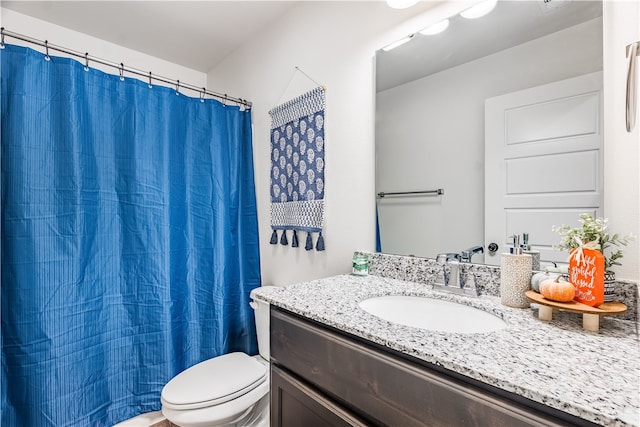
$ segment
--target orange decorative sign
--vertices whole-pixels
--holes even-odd
[[[576,288],[575,300],[586,305],[594,307],[601,305],[604,301],[604,287],[605,259],[602,253],[597,250],[582,248],[578,248],[571,252],[569,267],[569,280]]]

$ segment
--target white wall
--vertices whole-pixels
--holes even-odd
[[[373,63],[374,51],[390,42],[467,7],[457,1],[444,4],[426,4],[432,9],[409,20],[416,10],[387,12],[383,2],[310,2],[296,7],[278,22],[229,57],[208,75],[209,83],[243,95],[254,102],[254,156],[258,201],[263,283],[283,285],[349,271],[351,255],[354,249],[372,250],[374,246],[375,203],[374,172],[374,86]],[[326,229],[325,233],[326,252],[307,252],[303,249],[269,245],[269,109],[316,85],[293,71],[297,65],[319,83],[327,86],[327,110]],[[635,148],[620,148],[620,144],[633,145],[610,139],[620,137],[606,133],[605,138],[606,153],[605,178],[606,193],[605,210],[613,230],[638,233],[637,143]],[[615,81],[616,93],[607,95],[604,107],[620,121],[623,116],[611,109],[621,95],[622,78],[619,41],[616,47],[607,42],[604,49],[616,49],[615,70],[605,70],[605,78]],[[619,278],[638,280],[638,240],[626,252],[624,267],[617,269]],[[607,38],[618,32],[619,22],[628,11],[622,11],[620,16],[605,22]]]
[[[378,93],[376,101],[376,191],[404,191],[442,188],[446,191],[442,197],[386,198],[379,201],[379,217],[383,252],[433,257],[442,252],[457,252],[484,242],[484,195],[485,119],[484,102],[488,98],[596,71],[602,71],[602,19],[595,19],[573,27]],[[473,261],[481,262],[482,255],[476,255]]]
[[[207,75],[80,33],[25,16],[6,9],[0,9],[1,25],[7,29],[93,55],[204,87],[206,82],[253,101],[254,145],[259,213],[263,284],[286,284],[349,271],[353,249],[374,249],[374,88],[373,61],[374,51],[390,42],[449,15],[451,11],[466,7],[460,1],[442,7],[436,3],[424,2],[406,11],[391,10],[381,2],[307,2],[295,7],[287,15],[231,56]],[[326,252],[320,252],[269,245],[269,143],[269,118],[267,111],[277,104],[315,85],[293,71],[296,65],[327,88],[327,145]],[[605,212],[614,231],[639,233],[638,167],[640,162],[638,128],[632,135],[624,132],[624,45],[640,39],[638,1],[607,1],[605,5],[605,112]],[[638,280],[640,267],[637,238],[633,245],[625,251],[624,267],[617,269],[619,278]],[[433,8],[430,12],[411,18],[415,13]]]
[[[247,46],[234,54],[215,72],[208,75],[120,46],[0,7],[0,22],[7,30],[23,34],[74,50],[144,70],[199,86],[225,87],[225,92],[253,101],[256,170],[260,221],[263,282],[283,284],[349,271],[352,250],[357,249],[373,250],[373,144],[373,82],[372,65],[374,51],[387,43],[426,25],[410,16],[433,7],[434,3],[424,2],[406,11],[391,10],[382,2],[309,2],[298,7]],[[294,66],[298,66],[319,82],[327,86],[327,134],[328,142],[327,163],[326,252],[268,246],[269,234],[268,148],[269,120],[267,111],[277,104],[315,86],[299,73],[294,74]],[[8,43],[17,44],[21,42],[7,38]]]
[[[259,218],[261,259],[263,284],[283,285],[343,273],[350,271],[352,254],[355,249],[375,250],[374,219],[375,200],[374,191],[374,85],[373,62],[375,50],[409,32],[393,28],[416,11],[394,11],[381,2],[310,2],[298,5],[279,21],[228,58],[218,67],[209,73],[209,83],[232,92],[238,92],[253,102],[254,152]],[[295,73],[295,65],[326,88],[326,154],[325,237],[326,251],[321,252],[270,244],[269,172],[270,168],[269,139],[270,120],[268,112],[271,108],[316,86],[300,73]],[[417,5],[422,8],[433,7],[433,2]]]
[[[605,142],[604,150],[605,192],[605,217],[608,217],[611,231],[625,234],[631,232],[636,236],[635,241],[624,250],[623,266],[615,268],[618,278],[640,281],[640,199],[639,195],[640,189],[640,127],[638,123],[633,133],[626,133],[625,116],[626,74],[627,60],[625,56],[625,46],[640,40],[640,1],[605,1],[603,15],[605,28],[604,41],[604,81],[605,103],[604,132]]]
[[[0,21],[5,30],[26,35],[37,40],[47,40],[49,43],[79,52],[87,52],[92,56],[117,63],[123,63],[127,66],[141,70],[150,71],[154,74],[187,83],[199,87],[206,86],[207,78],[206,74],[195,70],[154,57],[75,31],[18,13],[10,9],[0,8]],[[22,45],[44,52],[44,48],[8,37],[4,41],[9,44]],[[112,74],[117,74],[118,70],[90,62],[90,66]],[[67,56],[62,53],[51,51],[50,56]],[[185,92],[188,96],[197,96],[197,94]],[[160,83],[154,81],[154,85]]]

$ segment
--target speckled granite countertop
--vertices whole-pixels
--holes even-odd
[[[537,309],[516,309],[501,305],[498,296],[468,297],[434,291],[427,285],[374,276],[359,277],[348,274],[292,285],[285,288],[266,287],[254,290],[255,297],[287,310],[423,360],[602,425],[611,426],[640,426],[640,350],[636,323],[607,317],[602,319],[599,334],[582,330],[580,315],[562,312],[555,315],[551,323],[537,320]],[[509,327],[500,331],[476,334],[460,334],[429,331],[390,323],[365,312],[357,304],[364,299],[384,295],[418,295],[460,302],[492,313],[505,320]]]

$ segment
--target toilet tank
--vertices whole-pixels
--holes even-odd
[[[254,313],[256,326],[257,340],[259,353],[262,358],[268,362],[270,358],[270,304],[260,300],[254,299],[250,302],[250,306],[254,309]]]

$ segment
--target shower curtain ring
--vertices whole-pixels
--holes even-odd
[[[121,63],[119,69],[120,80],[123,81],[124,81],[124,75],[123,77],[124,71],[124,65],[125,64]]]
[[[179,95],[180,82],[178,79],[176,82],[176,87],[175,91],[176,95]]]
[[[45,40],[44,45],[45,43],[45,60],[50,61],[49,50],[48,44],[48,40]]]
[[[200,102],[203,102],[204,103],[205,94],[206,92],[206,88],[204,87],[203,86],[202,91],[200,94]]]
[[[227,104],[227,100],[228,98],[227,94],[224,94],[224,97],[223,104],[226,108]]]
[[[150,70],[149,74],[149,78],[148,87],[151,88],[152,88],[152,73]]]
[[[86,52],[85,55],[85,64],[84,69],[85,71],[89,71],[89,65],[88,52]]]
[[[4,27],[1,27],[0,30],[1,37],[0,40],[0,49],[4,49],[5,48],[5,44],[4,39],[5,41]]]

